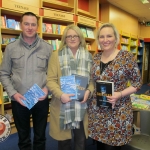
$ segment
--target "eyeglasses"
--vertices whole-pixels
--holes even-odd
[[[77,35],[71,36],[73,35],[69,35],[65,37],[68,38],[66,39],[72,40],[72,38],[76,40],[77,39],[80,37]]]

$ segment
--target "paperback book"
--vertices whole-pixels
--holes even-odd
[[[82,101],[84,97],[84,94],[88,84],[88,77],[77,75],[73,75],[69,76],[63,76],[60,78],[61,86],[61,90],[65,93],[69,94],[73,94],[75,95],[70,98],[73,100],[75,100]]]
[[[76,99],[77,99],[77,92],[76,88],[75,75],[71,75],[69,76],[64,76],[60,77],[60,83],[62,92],[66,93],[67,94],[73,94],[75,95],[70,97],[71,100]]]
[[[76,89],[77,87],[77,99],[78,101],[82,101],[84,97],[85,91],[87,89],[88,83],[88,77],[83,76],[79,75],[75,75],[76,87],[77,85]]]
[[[30,109],[37,103],[39,98],[45,96],[45,94],[41,88],[36,84],[35,84],[23,95],[25,98],[25,100],[22,100],[22,101],[27,108]]]
[[[114,92],[114,82],[104,81],[97,80],[96,85],[96,90],[97,102],[97,106],[101,107],[99,106],[110,108],[112,108],[112,104],[107,101],[107,97],[105,96],[112,96]]]

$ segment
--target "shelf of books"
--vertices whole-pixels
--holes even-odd
[[[77,15],[81,15],[94,19],[98,21],[99,20],[98,16],[99,6],[99,0],[76,0],[77,5],[76,9],[76,13]]]
[[[138,42],[138,36],[133,34],[130,34],[130,52],[132,52],[132,53],[137,60],[137,56]]]
[[[42,38],[48,42],[48,43],[52,44],[53,48],[53,50],[58,50],[62,34],[63,34],[63,32],[67,25],[72,24],[74,24],[74,14],[62,11],[49,9],[48,8],[44,8],[43,10],[42,25]]]
[[[143,66],[144,52],[144,39],[141,37],[139,37],[138,40],[138,45],[137,56],[137,60],[138,66],[140,70],[142,76],[143,78]]]
[[[77,16],[77,20],[76,24],[78,25],[82,32],[85,38],[87,45],[87,49],[93,54],[95,53],[97,49],[96,40],[95,41],[96,35],[96,30],[97,28],[96,21],[90,18],[83,16]]]
[[[124,32],[126,31],[121,31],[121,35],[120,33],[121,37],[120,35],[121,40],[120,38],[121,44],[121,49],[124,50],[129,51],[130,49],[130,33]]]

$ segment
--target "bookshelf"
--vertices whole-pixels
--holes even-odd
[[[143,65],[144,61],[143,62],[144,58],[144,39],[139,37],[138,40],[138,45],[137,56],[137,60],[138,66],[140,70],[142,77],[143,80],[143,76],[144,66],[143,68],[144,63]]]
[[[77,15],[81,15],[94,19],[98,21],[99,19],[99,15],[98,17],[99,11],[99,0],[76,0],[76,13]]]
[[[93,54],[96,52],[97,48],[96,39],[95,41],[97,29],[97,24],[95,20],[84,16],[77,16],[77,23],[76,21],[77,27],[78,25],[83,33],[85,30],[86,35],[85,39],[87,44],[87,49]]]
[[[120,37],[121,39],[120,38],[121,43],[120,43],[122,51],[123,50],[130,51],[130,34],[124,31],[121,31]]]
[[[74,13],[75,9],[74,11],[75,1],[76,0],[41,0],[41,5],[40,3],[41,8],[47,8],[59,10],[68,12],[73,13]]]
[[[138,36],[133,34],[130,34],[130,52],[132,52],[132,53],[137,60],[137,56],[138,44]]]
[[[70,24],[74,24],[74,15],[73,13],[69,13],[64,11],[56,10],[48,8],[44,8],[43,10],[42,25],[42,38],[47,41],[51,44],[52,44],[54,50],[57,50],[59,48],[59,44],[61,39],[61,37],[66,26]]]

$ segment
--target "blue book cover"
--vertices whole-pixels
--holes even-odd
[[[60,77],[61,90],[65,93],[68,94],[73,94],[75,95],[70,97],[70,98],[76,100],[77,98],[77,92],[75,79],[75,75],[71,75],[69,76],[64,76]]]
[[[43,96],[45,96],[45,94],[41,88],[36,84],[35,84],[23,95],[25,98],[25,100],[22,100],[22,101],[28,109],[30,109],[37,103],[39,98]]]
[[[96,85],[96,90],[97,102],[97,106],[101,107],[99,106],[110,108],[112,109],[112,104],[107,101],[107,97],[105,96],[112,96],[114,91],[114,82],[104,81],[97,80]]]
[[[15,29],[16,27],[16,21],[13,19],[7,19],[7,27],[11,29]]]
[[[79,101],[83,101],[84,95],[88,85],[88,77],[83,76],[79,75],[75,75],[75,79],[77,88],[77,100]]]

